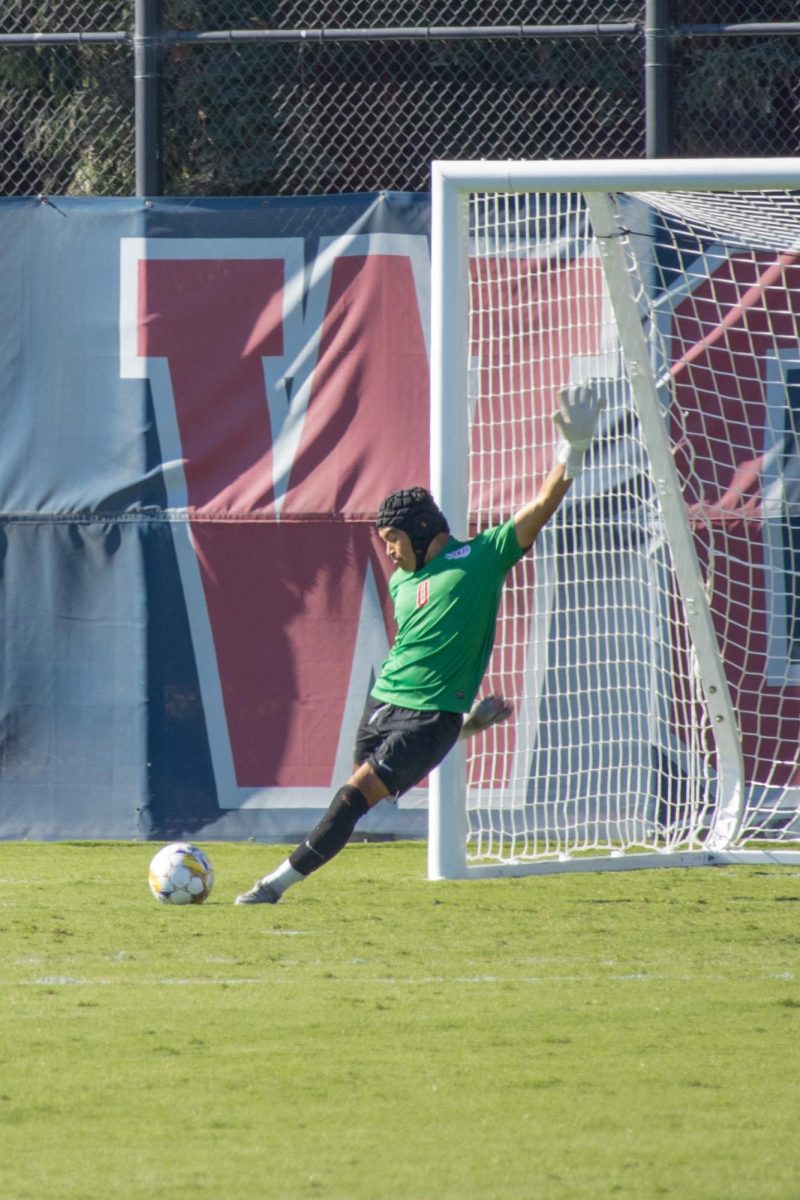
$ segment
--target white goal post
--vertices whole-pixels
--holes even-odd
[[[485,692],[502,692],[514,705],[514,719],[454,750],[430,780],[428,874],[433,878],[757,861],[800,861],[800,782],[800,159],[535,162],[436,162],[432,177],[431,486],[458,537],[503,521],[532,497],[552,462],[558,434],[551,421],[561,386],[590,383],[607,402],[585,468],[528,556],[506,581]]]

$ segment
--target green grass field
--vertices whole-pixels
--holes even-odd
[[[172,909],[151,899],[145,879],[154,844],[0,844],[0,1029],[1,1200],[136,1200],[147,1197],[234,1200],[522,1200],[676,1197],[682,1200],[792,1200],[800,1195],[800,1156],[795,1141],[800,1103],[800,873],[790,868],[665,871],[432,884],[425,881],[425,847],[417,844],[353,845],[323,872],[291,891],[278,907],[235,908],[231,900],[282,855],[278,847],[204,843],[218,869],[214,894],[205,906]]]

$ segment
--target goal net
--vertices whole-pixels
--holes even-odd
[[[456,533],[463,536],[502,521],[533,497],[554,459],[557,431],[552,422],[559,389],[569,383],[590,383],[607,401],[585,469],[527,557],[508,577],[484,692],[500,692],[514,703],[514,719],[471,741],[465,756],[451,755],[431,783],[430,876],[740,861],[754,844],[774,858],[800,836],[800,160],[701,163],[658,161],[639,163],[435,164],[433,181],[432,484]]]

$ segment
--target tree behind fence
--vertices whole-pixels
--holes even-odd
[[[448,0],[434,6],[407,0],[165,0],[162,98],[163,192],[172,195],[310,194],[386,190],[426,191],[432,158],[639,158],[645,154],[645,45],[642,0],[541,0],[537,3]],[[119,34],[115,41],[0,45],[0,194],[130,194],[135,190],[133,0],[10,0],[0,15],[0,34]],[[800,33],[787,32],[782,36],[696,37],[678,33],[672,38],[671,152],[677,156],[797,154],[800,123]],[[283,42],[246,40],[177,42],[170,31],[250,30],[299,31],[422,29],[432,26],[462,29],[463,36],[354,39],[315,36]],[[794,21],[795,0],[717,3],[678,3],[671,14],[674,22]],[[518,26],[550,26],[541,36],[482,36],[480,29]],[[577,25],[594,26],[592,34],[574,32]]]

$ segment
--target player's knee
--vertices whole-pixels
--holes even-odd
[[[390,790],[386,783],[379,776],[370,762],[363,762],[354,772],[346,786],[351,787],[363,797],[368,807],[372,807],[390,794]]]

